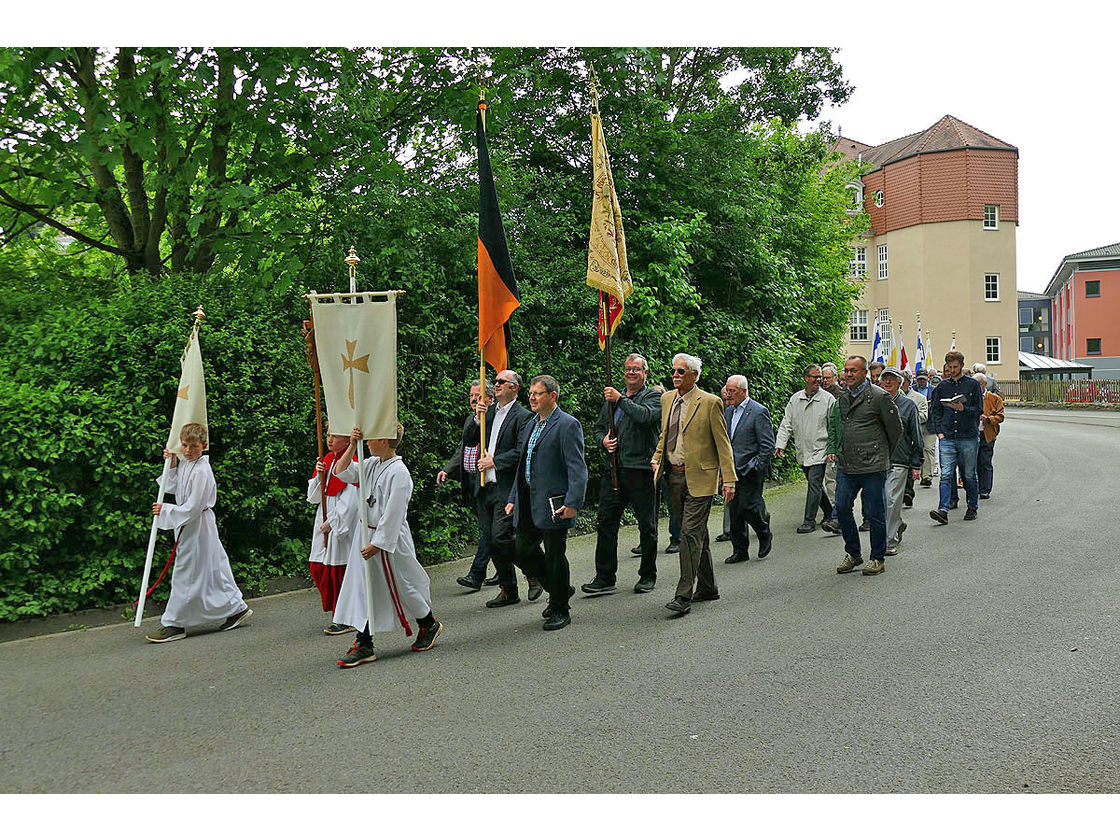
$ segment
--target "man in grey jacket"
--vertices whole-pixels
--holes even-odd
[[[806,477],[808,484],[803,522],[797,529],[797,533],[808,533],[815,530],[817,508],[822,511],[824,523],[832,518],[832,500],[824,493],[825,465],[827,458],[827,419],[837,399],[821,387],[822,371],[818,365],[809,365],[804,372],[805,388],[792,395],[787,404],[776,436],[774,458],[780,458],[792,435],[796,445],[796,459]]]
[[[902,426],[902,435],[891,454],[891,469],[885,485],[886,524],[887,540],[886,556],[895,556],[906,526],[902,519],[902,515],[907,482],[920,475],[924,451],[918,405],[901,390],[904,374],[895,367],[887,367],[880,376],[880,385],[894,400]]]
[[[867,360],[861,356],[848,356],[844,368],[846,382],[845,391],[837,401],[840,415],[839,444],[834,449],[830,441],[830,458],[838,461],[836,509],[845,542],[845,559],[837,569],[840,574],[848,573],[863,564],[859,532],[852,512],[855,495],[861,492],[863,512],[870,525],[871,561],[862,574],[873,575],[883,572],[886,547],[886,528],[884,510],[884,487],[891,464],[891,453],[903,434],[896,404],[884,390],[868,381]]]

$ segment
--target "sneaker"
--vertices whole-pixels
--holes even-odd
[[[646,577],[640,579],[635,585],[633,591],[638,594],[648,593],[655,588],[655,579],[653,578]]]
[[[668,545],[665,551],[666,554],[675,554],[680,552],[680,542],[671,540]]]
[[[146,635],[146,638],[149,642],[156,643],[170,642],[186,638],[185,629],[171,626],[161,626],[160,628]]]
[[[581,586],[581,591],[589,595],[601,595],[610,593],[616,590],[615,584],[611,583],[606,583],[597,577],[591,582]]]
[[[821,529],[826,532],[835,535],[840,534],[841,530],[838,521],[834,519],[830,519],[821,523]]]
[[[901,540],[901,536],[907,528],[907,523],[901,521],[898,529],[899,537],[900,542]]]
[[[929,515],[932,519],[941,524],[948,524],[948,511],[943,509],[939,509],[937,510],[931,510]]]
[[[796,529],[796,533],[803,534],[813,532],[816,528],[815,522],[808,522],[801,525]]]
[[[443,624],[436,619],[427,627],[421,627],[418,631],[416,640],[411,647],[412,651],[426,651],[432,648],[436,639],[443,629]]]
[[[243,611],[227,617],[219,628],[220,631],[232,630],[245,622],[252,616],[253,612],[251,608],[246,607]]]
[[[355,631],[356,628],[348,625],[337,623],[331,623],[328,627],[323,629],[323,633],[327,635],[339,635]]]
[[[867,566],[862,570],[862,574],[865,576],[877,575],[883,573],[885,569],[884,561],[880,560],[872,559]]]
[[[983,500],[987,500],[991,498],[991,497],[990,493],[979,493],[979,498]]]
[[[898,553],[898,546],[888,546],[885,550],[885,556],[896,556]]]
[[[466,574],[465,576],[459,577],[456,582],[460,585],[473,591],[478,591],[482,588],[483,582]]]
[[[965,522],[966,521],[971,521],[977,519],[977,509],[973,508],[968,508],[963,518]]]
[[[552,607],[546,606],[542,612],[542,618],[549,619],[553,613]],[[573,586],[569,586],[569,599],[575,594],[575,589]]]
[[[537,580],[528,579],[528,588],[527,597],[530,602],[535,601],[539,598],[544,591],[543,584]]]
[[[836,570],[838,574],[844,574],[852,572],[856,567],[862,565],[864,561],[862,557],[854,557],[848,554],[846,554],[843,562],[838,566]]]
[[[673,597],[673,599],[665,605],[667,609],[679,615],[683,615],[689,613],[691,608],[689,600],[679,597]]]
[[[552,631],[561,629],[571,624],[570,613],[566,612],[553,612],[548,616],[543,625],[543,629],[547,631]]]
[[[356,639],[346,654],[341,658],[336,660],[338,665],[343,668],[351,668],[369,662],[375,661],[377,658],[372,644],[368,645],[360,645]]]

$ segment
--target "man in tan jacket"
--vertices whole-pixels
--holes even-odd
[[[675,596],[665,607],[681,616],[690,612],[692,601],[717,600],[719,595],[715,580],[709,542],[708,521],[713,494],[720,491],[720,474],[723,478],[722,494],[726,504],[735,494],[735,470],[733,454],[724,419],[722,399],[695,386],[701,372],[701,359],[685,354],[677,354],[672,361],[672,377],[675,390],[665,392],[661,397],[661,434],[651,462],[656,476],[664,472],[670,494],[670,503],[681,525],[680,577]]]
[[[993,469],[993,458],[995,442],[1004,418],[1004,401],[1000,395],[988,389],[987,378],[982,371],[972,377],[980,383],[983,394],[983,408],[980,427],[977,466],[980,499],[989,499],[992,491],[994,474]]]

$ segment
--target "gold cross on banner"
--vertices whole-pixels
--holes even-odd
[[[177,398],[180,399],[188,400],[188,392],[190,385],[188,384],[177,390]]]
[[[358,341],[345,340],[347,350],[347,354],[342,356],[343,364],[343,372],[349,371],[349,400],[351,408],[355,408],[354,395],[354,369],[369,373],[368,364],[369,354],[355,358],[354,354]]]

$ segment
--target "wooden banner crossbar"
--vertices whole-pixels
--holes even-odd
[[[340,293],[317,293],[313,291],[307,294],[301,295],[306,299],[324,302],[331,301],[341,303],[343,299],[356,299],[360,302],[366,302],[372,298],[382,297],[388,299],[392,299],[406,294],[405,290],[389,290],[387,291],[375,291]]]

